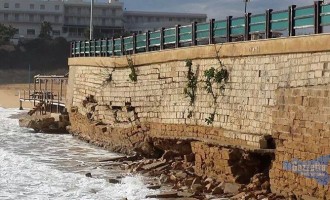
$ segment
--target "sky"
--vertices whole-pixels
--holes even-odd
[[[173,12],[198,13],[207,14],[208,18],[223,19],[230,15],[234,17],[236,16],[238,17],[243,15],[244,11],[244,4],[243,0],[121,0],[119,1],[124,2],[124,6],[127,11],[133,10],[144,11],[152,11]],[[289,5],[297,5],[297,7],[307,5],[312,5],[315,0],[251,0],[248,4],[247,11],[254,14],[258,14],[262,13],[267,9],[279,10],[283,10],[287,9]]]

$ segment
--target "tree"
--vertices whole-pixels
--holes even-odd
[[[43,23],[42,21],[40,33],[39,36],[39,38],[44,39],[52,39],[51,32],[52,34],[52,30],[53,30],[50,22],[44,21]]]
[[[17,30],[17,29],[12,27],[11,25],[7,26],[3,24],[0,23],[0,45],[8,43],[11,37],[12,38],[14,36]]]

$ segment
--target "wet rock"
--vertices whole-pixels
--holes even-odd
[[[211,194],[213,195],[217,195],[225,193],[224,192],[224,191],[221,186],[218,186],[213,189]]]
[[[224,183],[223,187],[224,193],[230,193],[235,195],[239,193],[239,189],[241,188],[241,185],[236,183]]]
[[[86,173],[85,176],[91,178],[92,176],[92,174],[90,173]]]
[[[270,185],[269,181],[265,181],[261,186],[261,189],[269,191],[270,189]]]
[[[120,181],[116,179],[110,178],[108,181],[109,183],[116,184],[120,183]]]
[[[184,180],[184,184],[187,186],[191,186],[194,180],[194,178],[190,177],[192,178],[188,178]]]
[[[161,188],[161,185],[151,185],[153,186],[149,186],[146,188],[154,190]]]
[[[164,183],[168,182],[168,176],[164,174],[161,174],[160,178],[159,179],[160,183]]]
[[[185,179],[187,176],[187,174],[181,171],[178,172],[174,175],[179,179]]]
[[[195,192],[200,193],[203,191],[203,186],[200,184],[194,184],[191,186],[191,190]]]
[[[172,151],[168,150],[167,149],[163,155],[162,155],[161,159],[170,160],[177,156],[177,154]]]
[[[166,161],[164,160],[160,161],[156,161],[150,164],[149,164],[142,166],[142,169],[145,170],[149,170],[160,167],[161,166],[162,166],[166,165]]]
[[[168,193],[164,193],[152,195],[147,195],[146,198],[174,198],[181,197],[177,194],[179,193],[173,192],[166,192]]]
[[[195,154],[191,153],[192,154],[184,155],[184,161],[187,162],[194,162],[195,160]]]

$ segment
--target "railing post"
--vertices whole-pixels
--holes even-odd
[[[93,39],[93,45],[94,47],[93,56],[96,57],[96,39]]]
[[[149,29],[146,33],[146,52],[150,51],[149,50],[150,40],[150,32]]]
[[[180,38],[180,25],[176,25],[175,30],[175,48],[179,48],[180,46],[179,42]]]
[[[160,30],[160,50],[163,50],[164,48],[164,29],[166,29],[162,27]]]
[[[75,50],[75,41],[72,41],[70,44],[70,55],[71,53],[70,57],[75,57],[74,48]]]
[[[227,16],[227,28],[226,26],[227,31],[226,40],[227,42],[231,42],[232,41],[231,34],[231,24],[232,16]]]
[[[245,31],[244,40],[246,41],[251,40],[250,29],[250,25],[251,13],[246,13],[245,16]]]
[[[266,39],[271,38],[272,38],[271,25],[271,17],[272,9],[268,9],[267,11],[266,9],[266,25],[265,29],[266,27],[265,33],[265,37]]]
[[[323,32],[323,27],[321,25],[321,16],[320,18],[321,10],[321,1],[314,1],[314,34],[324,33]]]
[[[295,20],[295,11],[296,5],[292,5],[291,6],[290,5],[288,10],[289,14],[289,21],[288,25],[289,23],[289,28],[288,33],[289,31],[289,36],[295,36],[295,25],[294,20],[295,22],[294,18]]]
[[[109,56],[108,49],[108,45],[109,43],[108,38],[105,38],[105,52],[103,52],[103,54],[106,58],[107,57]]]
[[[101,57],[103,56],[102,47],[102,40],[104,39],[99,39],[98,42],[99,46],[98,44],[99,51],[98,56]]]
[[[192,31],[191,29],[192,33],[192,40],[191,45],[193,46],[197,45],[196,35],[197,36],[196,30],[197,32],[196,28],[197,22],[195,21],[196,22],[192,22]]]
[[[82,47],[81,46],[82,42],[83,41],[79,41],[79,57],[81,57],[82,51],[81,53]]]
[[[89,40],[88,42],[89,50],[88,55],[90,58],[91,54],[91,40]]]
[[[210,19],[209,22],[209,44],[214,44],[214,22],[215,20],[214,19]]]
[[[125,55],[125,51],[126,51],[124,48],[124,40],[123,36],[120,36],[121,50],[121,55]]]
[[[114,49],[115,51],[114,46],[114,38],[113,36],[111,40],[112,40],[111,52],[112,50],[112,56],[115,56]]]
[[[132,36],[132,45],[133,51],[132,49],[133,54],[136,54],[136,33],[133,33]]]

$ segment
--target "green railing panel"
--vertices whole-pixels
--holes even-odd
[[[295,11],[295,17],[311,16],[314,16],[314,7],[306,7],[304,8],[297,8]]]
[[[233,27],[235,28],[231,28],[231,35],[241,35],[245,33],[245,28],[243,27]]]
[[[90,53],[90,43],[91,42],[87,41],[85,43],[85,48],[84,52],[86,53]]]
[[[295,28],[303,28],[307,27],[314,26],[314,18],[302,18],[300,19],[296,19],[294,23],[295,24]]]
[[[112,40],[109,40],[107,47],[107,51],[109,55],[113,55],[112,49],[113,45],[113,44]]]
[[[270,24],[271,30],[284,30],[288,29],[288,21],[280,21],[278,22],[273,22]]]
[[[264,13],[263,15],[252,15],[250,19],[250,23],[253,24],[260,23],[264,23],[266,21],[266,17]]]
[[[99,40],[97,40],[95,46],[97,54],[98,53],[102,52],[101,51],[101,41]]]
[[[102,40],[101,43],[101,51],[103,52],[107,52],[107,45],[106,40]]]
[[[160,45],[160,38],[156,38],[154,39],[150,39],[150,46],[156,46]]]
[[[165,29],[164,32],[164,36],[171,36],[176,34],[176,29],[175,28],[171,28],[169,29]]]
[[[210,26],[209,23],[204,23],[202,24],[197,24],[196,26],[196,30],[197,32],[202,31],[209,31]]]
[[[322,26],[329,25],[330,23],[330,15],[324,15],[322,16],[321,17],[321,24]]]
[[[250,33],[259,32],[265,32],[266,25],[264,22],[263,24],[259,24],[253,25],[250,26]]]
[[[117,39],[115,39],[114,42],[114,55],[121,55],[121,39],[119,38]]]
[[[174,35],[170,36],[164,37],[164,44],[168,44],[175,43],[176,37],[177,36]]]
[[[82,51],[81,50],[80,42],[76,42],[75,45],[75,53],[78,54]]]
[[[215,21],[214,24],[214,29],[220,29],[228,27],[227,26],[227,21]]]
[[[201,31],[196,33],[196,38],[197,40],[202,39],[209,38],[209,31],[202,31],[204,32]]]
[[[329,13],[330,15],[330,4],[326,4],[328,5],[322,5],[321,8],[321,14],[328,14]]]
[[[245,18],[233,18],[231,22],[231,26],[233,27],[240,26],[245,26]]]
[[[146,46],[146,34],[140,34],[136,36],[136,48],[138,49],[145,48]]]
[[[184,42],[191,41],[192,37],[192,34],[190,33],[188,34],[180,35],[179,38],[179,42]]]
[[[214,37],[226,37],[227,33],[227,30],[225,29],[216,29],[218,30],[214,30],[214,31],[213,34],[214,32]]]
[[[192,29],[191,25],[189,26],[183,26],[179,28],[179,31],[180,35],[183,34],[191,33]]]
[[[284,11],[280,12],[275,12],[271,14],[271,21],[287,20],[288,20],[289,16],[288,11]]]
[[[159,38],[160,38],[160,31],[155,31],[157,32],[150,32],[150,39]]]

